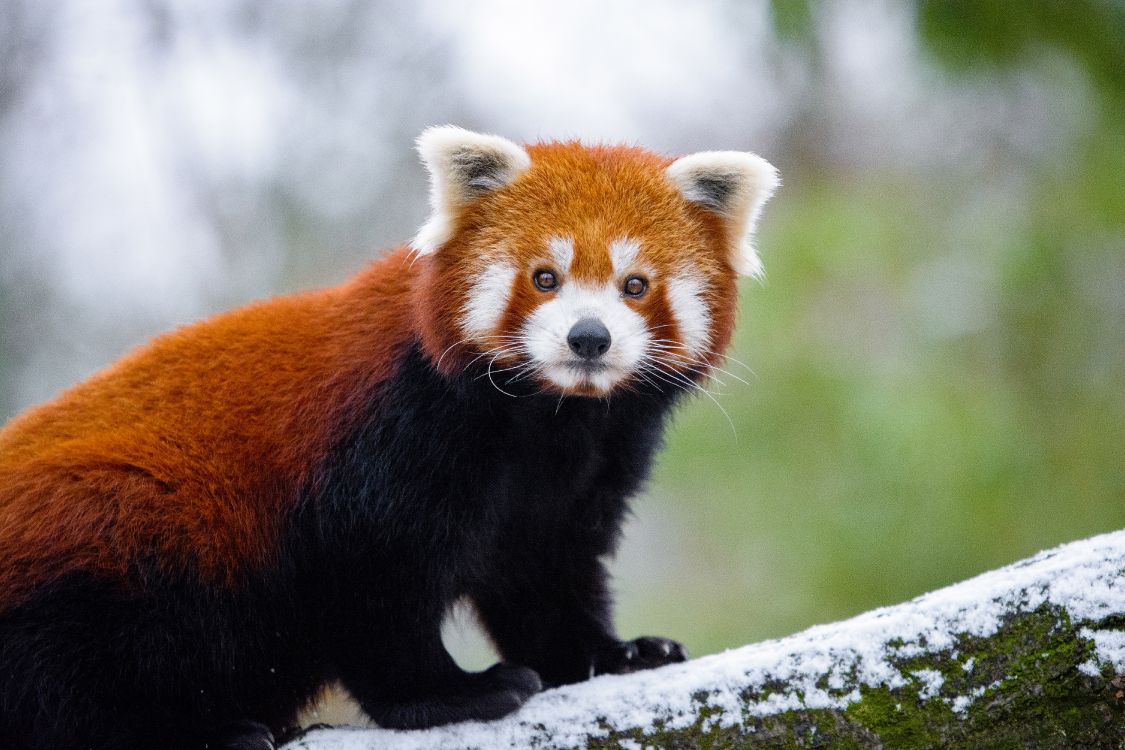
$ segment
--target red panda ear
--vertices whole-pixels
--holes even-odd
[[[715,151],[697,153],[679,158],[668,167],[666,173],[685,199],[720,215],[726,222],[733,245],[731,249],[731,262],[736,271],[745,275],[760,277],[764,270],[753,244],[753,235],[761,209],[780,183],[778,171],[764,159],[750,152]]]
[[[530,165],[530,157],[524,148],[506,139],[497,136],[477,133],[449,125],[428,128],[417,138],[417,149],[430,175],[431,183],[430,195],[431,215],[410,243],[419,256],[432,253],[451,238],[459,210],[483,194],[509,184]]]

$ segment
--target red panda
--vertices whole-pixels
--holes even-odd
[[[521,146],[499,137],[439,126],[421,134],[418,148],[431,177],[431,215],[414,239],[340,286],[257,303],[161,336],[61,396],[14,419],[0,433],[0,746],[12,750],[269,747],[328,682],[340,681],[377,724],[406,728],[501,717],[544,687],[684,660],[680,644],[653,636],[624,641],[614,632],[604,556],[614,551],[627,501],[644,482],[671,406],[719,362],[733,332],[737,275],[761,273],[752,238],[760,209],[778,184],[775,169],[753,153],[707,152],[671,159],[638,148],[558,142]],[[441,643],[440,625],[452,602],[470,600],[504,661],[481,673],[458,668]]]

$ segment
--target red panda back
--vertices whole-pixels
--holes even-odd
[[[411,336],[410,268],[406,252],[399,250],[344,286],[259,303],[166,334],[64,394],[10,422],[0,436],[0,611],[15,605],[36,586],[74,570],[120,577],[140,555],[209,581],[232,581],[248,569],[268,565],[276,551],[281,524],[319,458],[329,449],[336,426],[345,425],[374,387],[392,373],[396,355]]]

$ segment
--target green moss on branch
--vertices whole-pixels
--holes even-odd
[[[636,750],[640,748],[696,748],[704,750],[747,747],[783,750],[798,748],[1125,748],[1125,701],[1115,697],[1114,675],[1107,670],[1095,677],[1078,670],[1093,654],[1093,642],[1084,637],[1060,608],[1044,605],[1035,611],[1006,617],[996,634],[986,638],[964,635],[956,638],[954,646],[936,652],[889,660],[908,680],[901,686],[859,687],[859,698],[842,709],[795,710],[767,716],[744,715],[740,726],[724,726],[711,719],[723,713],[708,704],[706,696],[699,696],[696,722],[680,730],[657,727],[620,732],[589,740],[587,747],[602,750]],[[769,690],[743,692],[744,705],[752,706],[769,697]],[[941,674],[941,686],[934,691],[930,688],[926,673]],[[1100,628],[1120,627],[1122,623],[1109,620],[1095,624]]]

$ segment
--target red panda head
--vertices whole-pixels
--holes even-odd
[[[760,209],[779,183],[776,170],[758,155],[740,152],[702,152],[674,160],[634,147],[584,146],[575,142],[542,143],[523,147],[502,138],[446,126],[427,129],[418,140],[420,154],[431,175],[432,215],[411,243],[416,255],[425,256],[418,299],[425,346],[436,363],[448,372],[474,360],[552,392],[581,395],[605,395],[620,387],[659,380],[698,379],[719,359],[730,338],[734,319],[737,274],[759,275],[762,269],[751,239]]]

